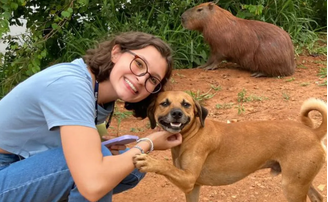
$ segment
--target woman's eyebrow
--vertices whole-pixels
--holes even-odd
[[[148,61],[144,56],[140,55],[138,55],[140,58],[146,62],[148,68],[148,72],[152,75],[150,76],[155,76],[156,77],[160,80],[162,80],[161,76],[155,72],[153,73],[152,74],[149,70],[151,69],[149,69],[150,65]]]
[[[162,78],[156,73],[149,73],[153,76],[158,78],[156,79],[162,80]]]

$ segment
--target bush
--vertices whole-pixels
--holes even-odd
[[[85,0],[69,1],[58,0],[52,1],[42,1],[32,0],[28,1],[18,0],[6,0],[0,7],[0,38],[9,44],[5,53],[0,55],[0,98],[21,81],[54,63],[72,60],[83,55],[87,49],[93,47],[99,40],[103,40],[112,34],[125,31],[144,31],[155,35],[167,41],[172,47],[174,51],[175,68],[193,68],[206,62],[209,54],[209,47],[204,42],[202,35],[198,32],[185,30],[181,25],[180,16],[185,10],[206,1],[186,1],[174,0],[166,1],[150,0],[146,5],[144,0],[117,0],[89,1]],[[286,0],[248,0],[240,1],[220,0],[219,5],[241,18],[261,20],[278,25],[290,33],[298,54],[305,50],[311,53],[316,52],[315,42],[321,40],[317,34],[325,34],[327,24],[326,17],[326,1],[316,0]],[[28,33],[24,34],[19,37],[15,36],[5,35],[8,31],[9,25],[21,25],[19,18],[27,19]],[[326,49],[320,49],[322,53],[326,53]]]

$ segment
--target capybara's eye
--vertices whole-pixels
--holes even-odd
[[[204,8],[199,8],[198,7],[197,12],[201,12],[203,9]]]

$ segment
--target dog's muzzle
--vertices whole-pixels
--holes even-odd
[[[188,124],[190,120],[190,117],[186,116],[182,110],[178,108],[174,108],[176,109],[172,109],[167,115],[161,116],[158,117],[158,122],[164,130],[165,130],[172,133],[177,133],[181,131],[184,127],[184,126]]]

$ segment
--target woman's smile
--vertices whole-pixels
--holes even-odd
[[[131,89],[136,95],[138,92],[138,91],[136,87],[130,82],[131,81],[126,78],[124,78],[125,83],[127,84],[129,89]]]

